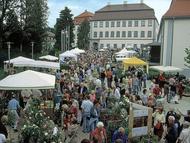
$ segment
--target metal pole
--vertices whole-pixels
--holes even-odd
[[[61,52],[63,52],[63,36],[64,32],[65,31],[61,30]]]
[[[10,54],[11,42],[7,42],[8,50],[8,57],[9,61],[8,68],[8,74],[10,71]]]
[[[32,46],[32,60],[33,58],[33,54],[34,42],[31,42]]]
[[[66,25],[65,36],[65,41],[66,51],[68,49],[67,42],[67,36],[68,32],[67,27]]]
[[[70,49],[70,24],[68,27],[68,49]]]

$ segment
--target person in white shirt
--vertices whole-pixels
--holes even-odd
[[[177,143],[190,143],[190,130],[189,126],[190,128],[190,123],[186,121],[183,123],[183,130],[182,130],[178,139]]]
[[[113,96],[117,99],[119,100],[121,96],[120,92],[118,88],[117,89],[115,85],[113,88]]]

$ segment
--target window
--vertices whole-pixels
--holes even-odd
[[[141,50],[144,46],[144,44],[140,44]]]
[[[94,28],[97,28],[98,22],[96,20],[94,23]]]
[[[116,49],[117,48],[117,44],[114,44],[114,49]]]
[[[126,31],[122,31],[122,37],[126,37]]]
[[[135,24],[135,25],[133,26],[138,27],[138,21],[136,19]]]
[[[106,23],[105,27],[109,27],[109,21],[106,21],[105,25]]]
[[[103,32],[100,32],[99,34],[99,38],[100,36],[102,39],[103,36]]]
[[[120,27],[120,21],[117,21],[117,27]]]
[[[97,38],[97,32],[94,32],[94,38]]]
[[[149,38],[152,37],[152,31],[148,31],[148,36]]]
[[[122,27],[126,27],[126,21],[122,21]]]
[[[99,25],[101,29],[103,26],[103,21],[99,21],[101,22],[99,24],[101,25]]]
[[[109,37],[109,32],[107,30],[105,33],[105,37]]]
[[[120,31],[117,31],[116,36],[116,37],[120,37]]]
[[[115,27],[115,22],[113,20],[111,23],[111,27]]]
[[[122,44],[122,48],[126,47],[125,46],[125,44]]]
[[[132,27],[132,21],[130,21],[132,20],[128,21],[128,27]]]
[[[148,20],[148,26],[151,27],[152,27],[152,20]]]
[[[114,31],[111,31],[111,36],[109,37],[114,37]]]
[[[107,48],[110,48],[110,44],[107,44]]]
[[[141,37],[145,37],[145,31],[141,31]]]
[[[141,23],[141,27],[145,27],[145,20],[142,20]]]
[[[132,37],[132,32],[130,31],[128,31],[128,37]]]
[[[138,37],[138,31],[134,31],[134,37]]]
[[[137,49],[137,44],[134,44],[134,49]]]
[[[100,44],[100,48],[103,48],[104,46],[104,44]]]

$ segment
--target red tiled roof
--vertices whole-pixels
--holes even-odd
[[[81,24],[82,22],[86,20],[90,20],[93,16],[94,14],[90,12],[86,11],[82,13],[74,18],[74,21],[75,25]]]
[[[170,18],[177,17],[175,18],[186,17],[190,17],[190,0],[172,0],[169,10],[163,15],[163,18]]]

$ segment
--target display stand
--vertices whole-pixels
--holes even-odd
[[[135,137],[137,137],[147,135],[151,132],[152,124],[152,117],[153,109],[148,107],[133,103],[131,103],[129,113],[128,124],[129,132],[129,136],[128,134],[129,139]]]

